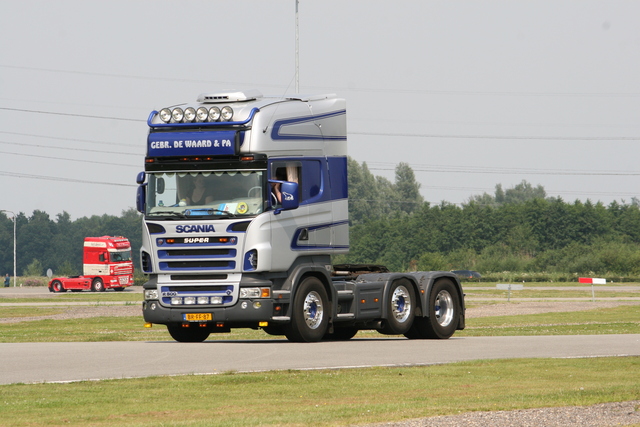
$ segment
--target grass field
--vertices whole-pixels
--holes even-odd
[[[230,373],[208,376],[185,376],[69,383],[1,386],[0,424],[8,426],[56,425],[129,426],[242,426],[265,425],[292,426],[314,425],[321,426],[362,424],[459,413],[471,411],[487,411],[582,405],[639,399],[640,393],[640,357],[615,358],[491,360],[422,367],[247,373]]]
[[[297,426],[313,424],[320,426],[351,425],[470,412],[584,405],[640,399],[640,357],[621,357],[612,358],[491,360],[422,367],[247,373],[226,373],[208,376],[188,376],[77,382],[65,384],[16,384],[0,386],[0,425],[13,426],[51,425],[134,426],[236,426],[259,425]],[[468,318],[466,330],[455,332],[457,336],[600,334],[640,333],[640,304],[606,309],[508,316]],[[14,323],[0,323],[0,342],[147,341],[172,340],[164,327],[144,328],[141,316],[129,317],[96,317],[59,320],[31,320]],[[0,318],[32,317],[62,313],[67,307],[14,307],[0,308]],[[212,335],[210,339],[240,340],[273,339],[262,331],[240,329],[228,334]],[[61,294],[67,301],[84,301],[98,305],[109,302],[96,299],[96,294]],[[123,293],[104,293],[97,296],[113,298],[141,296]],[[362,331],[356,337],[380,336],[376,332]]]

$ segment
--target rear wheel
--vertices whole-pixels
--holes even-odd
[[[57,293],[62,292],[66,291],[65,290],[63,286],[61,281],[57,280],[55,280],[51,285],[52,290]]]
[[[411,339],[449,339],[457,329],[461,309],[457,291],[453,283],[448,279],[441,279],[434,284],[429,295],[429,317],[420,317],[416,318],[411,329],[404,335]]]
[[[97,292],[101,292],[105,291],[104,283],[103,282],[101,278],[96,278],[92,283],[92,288],[91,286],[92,291]]]
[[[327,332],[329,311],[327,293],[321,281],[315,277],[307,277],[302,281],[295,294],[292,309],[291,322],[285,327],[285,334],[288,340],[296,342],[316,342],[321,340]]]
[[[394,335],[406,333],[410,329],[414,319],[415,308],[416,302],[414,289],[412,283],[406,279],[401,279],[393,282],[389,289],[386,301],[388,315],[383,327],[379,333]]]
[[[182,327],[182,325],[167,325],[168,331],[173,339],[179,342],[202,342],[206,340],[210,334],[210,329],[205,327],[192,326],[188,327]]]

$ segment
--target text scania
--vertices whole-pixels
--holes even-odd
[[[214,226],[210,224],[205,225],[176,225],[176,233],[185,233],[206,232],[215,232]]]

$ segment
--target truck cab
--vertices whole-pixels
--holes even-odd
[[[85,237],[83,247],[83,275],[67,277],[57,277],[50,280],[48,289],[52,292],[77,291],[88,290],[100,292],[110,289],[121,291],[125,288],[133,285],[133,267],[130,242],[126,238],[119,236],[103,236],[99,237]]]

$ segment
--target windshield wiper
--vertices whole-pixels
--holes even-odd
[[[187,217],[183,212],[169,211],[158,211],[151,213],[147,216],[163,216],[170,217],[183,218],[187,218]]]

